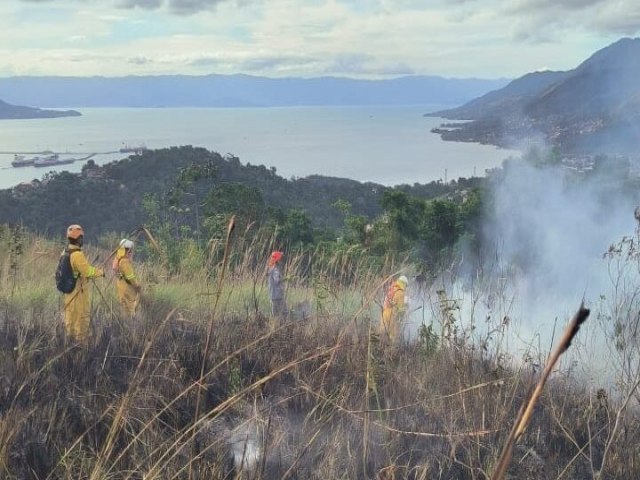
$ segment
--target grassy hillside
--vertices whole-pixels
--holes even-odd
[[[224,245],[214,244],[206,258],[191,259],[185,251],[179,271],[168,271],[159,257],[137,266],[144,288],[144,301],[137,319],[122,318],[115,303],[112,279],[97,280],[93,289],[92,341],[87,351],[66,343],[61,328],[60,301],[52,277],[61,245],[16,229],[3,228],[0,238],[0,473],[1,478],[104,479],[235,478],[288,479],[484,479],[489,478],[521,401],[537,377],[537,365],[544,362],[544,355],[531,352],[531,359],[520,364],[511,363],[503,346],[505,336],[516,334],[502,318],[493,320],[485,335],[468,329],[455,300],[429,289],[422,299],[420,329],[397,349],[381,345],[376,332],[384,280],[394,272],[412,273],[407,266],[387,264],[372,268],[357,252],[323,255],[322,251],[285,258],[291,319],[281,323],[270,322],[264,280],[264,262],[270,239],[245,240],[242,235],[233,236],[228,252],[229,268],[225,271],[221,262]],[[608,398],[605,390],[596,392],[568,372],[557,373],[535,411],[532,423],[517,445],[509,474],[518,479],[564,478],[569,479],[604,478],[631,479],[640,477],[638,415],[623,408],[628,398]],[[88,247],[88,257],[107,264],[109,250]],[[212,332],[210,349],[204,354],[208,331]]]

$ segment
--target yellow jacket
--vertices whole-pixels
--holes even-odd
[[[139,284],[132,265],[131,259],[122,252],[118,252],[116,273],[118,278],[116,284],[119,301],[126,314],[134,315],[138,301]]]
[[[394,342],[399,338],[402,317],[406,309],[405,298],[405,290],[406,286],[403,282],[395,281],[392,285],[386,295],[383,306],[382,318],[379,326],[380,334],[384,338]]]
[[[77,280],[76,285],[76,289],[81,286],[87,283],[89,279],[104,276],[104,273],[102,269],[91,265],[79,246],[70,244],[68,247],[70,254],[70,262],[74,275]],[[69,295],[73,295],[73,291],[72,293]]]
[[[385,298],[383,309],[391,309],[395,313],[402,313],[406,310],[405,299],[405,291],[406,285],[402,282],[396,281],[390,288]]]

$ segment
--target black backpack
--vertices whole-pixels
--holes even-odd
[[[67,294],[71,293],[75,288],[77,280],[73,273],[70,259],[72,252],[65,248],[65,249],[60,257],[55,276],[57,289],[61,292]]]

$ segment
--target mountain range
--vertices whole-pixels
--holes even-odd
[[[7,102],[51,108],[108,107],[252,107],[346,105],[458,105],[507,84],[508,79],[461,79],[432,76],[411,76],[381,80],[367,80],[331,77],[305,78],[272,78],[244,75],[207,75],[203,76],[166,75],[160,76],[94,77],[50,77],[20,76],[0,78],[0,97]]]
[[[530,73],[511,82],[503,88],[488,93],[457,108],[433,112],[428,115],[471,122],[447,124],[436,130],[446,140],[479,142],[509,147],[518,147],[530,139],[542,136],[546,142],[566,152],[615,153],[636,153],[640,132],[640,38],[624,38],[598,51],[574,69],[566,72],[549,71]]]
[[[74,110],[66,110],[62,111],[58,110],[42,110],[44,109],[30,107],[13,105],[0,100],[0,119],[22,119],[45,118],[52,118],[72,116],[80,116],[81,113]]]

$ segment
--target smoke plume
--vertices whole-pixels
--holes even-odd
[[[601,164],[595,168],[571,169],[564,165],[536,165],[524,160],[509,160],[488,179],[489,186],[483,242],[482,258],[471,261],[468,253],[458,266],[440,277],[424,296],[417,296],[425,307],[411,318],[410,334],[415,335],[419,324],[436,318],[439,323],[447,314],[456,316],[458,332],[472,332],[476,338],[490,338],[494,347],[498,341],[517,358],[525,358],[535,352],[540,360],[551,349],[553,341],[583,300],[595,313],[581,335],[582,354],[594,358],[606,355],[603,334],[601,307],[620,293],[620,285],[632,285],[634,273],[617,271],[605,253],[624,237],[633,236],[636,226],[634,210],[638,203],[637,194],[632,194],[627,169],[616,168],[617,162]]]

